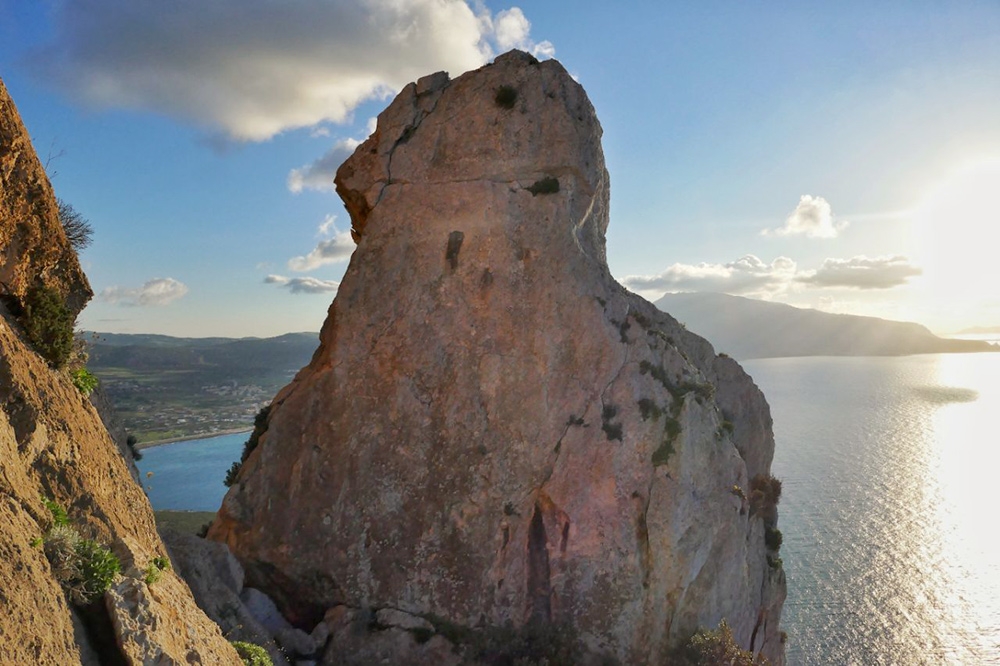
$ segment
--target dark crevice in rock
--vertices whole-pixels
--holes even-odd
[[[445,258],[451,270],[454,271],[458,268],[458,257],[464,238],[464,233],[461,231],[452,231],[449,235],[446,249]]]
[[[527,562],[528,566],[527,585],[528,616],[531,621],[541,620],[547,622],[551,620],[551,602],[550,569],[546,532],[541,508],[536,502],[529,528]]]
[[[118,647],[114,628],[109,614],[102,598],[84,607],[79,607],[78,616],[82,623],[87,642],[98,655],[101,666],[128,666],[128,662]]]

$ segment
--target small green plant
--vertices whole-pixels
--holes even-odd
[[[734,433],[735,427],[733,423],[728,420],[724,420],[721,426],[722,430],[731,435]]]
[[[738,497],[743,501],[745,501],[746,497],[744,492],[741,486],[735,484],[732,486],[731,493]]]
[[[160,579],[163,571],[170,569],[170,563],[168,558],[164,556],[156,556],[151,561],[144,571],[145,574],[144,579],[147,585],[152,585]]]
[[[515,105],[518,95],[517,90],[513,87],[509,85],[502,85],[497,88],[493,99],[498,106],[505,109],[512,109]]]
[[[121,569],[119,560],[109,549],[90,539],[81,539],[77,547],[76,552],[79,562],[79,577],[71,589],[71,594],[80,604],[88,604],[100,598],[109,588]]]
[[[28,543],[33,548],[37,548],[43,545],[44,541],[41,537],[35,537]]]
[[[256,644],[240,641],[232,641],[231,643],[246,666],[273,666],[273,662],[264,648]]]
[[[53,525],[40,541],[55,577],[67,591],[74,602],[83,605],[91,603],[102,596],[109,587],[120,570],[120,561],[110,550],[93,540],[82,538],[74,527],[70,525],[66,511],[54,501],[44,498],[43,502],[53,517]]]
[[[23,302],[22,324],[29,339],[37,352],[55,368],[63,368],[73,352],[74,340],[73,330],[76,318],[67,307],[63,298],[55,289],[39,284],[28,291]]]
[[[89,396],[97,387],[99,382],[98,378],[94,375],[84,366],[75,370],[71,371],[70,375],[73,385],[85,396]]]
[[[558,193],[560,190],[560,185],[558,179],[554,177],[546,177],[538,180],[526,189],[534,196],[541,194],[549,194]]]
[[[672,388],[665,369],[662,365],[654,365],[647,361],[644,360],[640,362],[640,374],[644,375],[649,374],[656,380],[660,382],[665,388],[670,389]]]
[[[68,525],[69,521],[67,513],[59,504],[52,500],[43,497],[42,502],[51,514],[54,526],[64,526]]]
[[[767,555],[767,562],[770,568],[775,570],[779,570],[783,568],[783,562],[782,558],[777,556]]]

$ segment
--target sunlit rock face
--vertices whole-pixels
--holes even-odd
[[[198,609],[186,583],[170,570],[153,585],[146,584],[144,571],[154,558],[168,555],[156,529],[151,505],[93,405],[72,383],[67,373],[55,370],[30,346],[13,312],[27,289],[40,284],[59,293],[74,313],[83,307],[92,294],[78,261],[59,224],[52,190],[9,95],[0,81],[0,292],[4,297],[0,306],[0,664],[242,664],[241,659],[216,626]],[[122,570],[109,591],[85,608],[71,603],[40,543],[55,521],[42,499],[52,500],[66,510],[72,530],[109,548],[120,560]]]
[[[59,292],[65,299],[70,310],[76,315],[92,297],[92,292],[75,253],[66,238],[59,221],[56,202],[47,176],[35,152],[15,106],[0,80],[0,293],[16,310],[32,287],[43,285]]]
[[[604,258],[610,184],[600,144],[601,128],[586,94],[559,63],[512,52],[453,81],[438,73],[407,86],[379,117],[377,130],[341,168],[336,181],[360,241],[329,313],[314,360],[275,399],[266,431],[227,497],[209,536],[228,543],[247,568],[250,579],[277,599],[292,619],[307,625],[332,606],[398,609],[470,626],[538,621],[573,624],[592,651],[610,653],[626,663],[658,663],[670,646],[700,626],[713,627],[726,617],[740,642],[781,662],[778,622],[784,595],[784,574],[766,564],[762,524],[733,489],[769,468],[774,447],[768,407],[759,390],[733,360],[717,357],[709,344],[612,280]]]

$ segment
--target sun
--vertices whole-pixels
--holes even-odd
[[[913,213],[915,228],[915,259],[924,271],[922,283],[934,305],[964,319],[975,318],[977,308],[984,310],[989,302],[996,302],[1000,295],[1000,181],[1000,155],[970,162],[956,169],[928,190]]]

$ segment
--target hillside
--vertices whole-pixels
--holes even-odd
[[[256,412],[309,361],[318,344],[316,333],[292,333],[273,338],[177,338],[159,335],[99,334],[87,335],[92,341],[88,366],[100,379],[129,431],[143,442],[198,435],[250,426]]]
[[[671,314],[694,332],[707,338],[718,350],[738,359],[802,356],[885,356],[930,353],[999,351],[985,342],[940,338],[920,324],[852,315],[836,314],[719,293],[680,293],[665,295],[655,303],[658,308]]]

